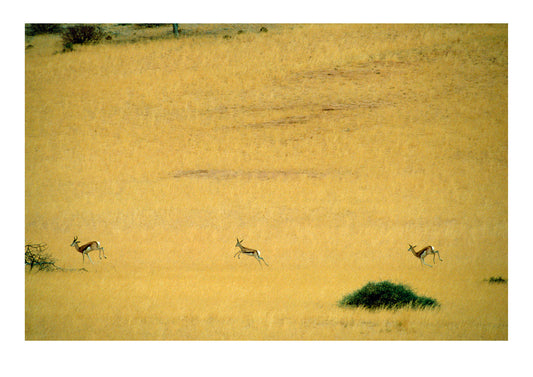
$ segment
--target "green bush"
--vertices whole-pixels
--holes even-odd
[[[501,277],[502,276],[494,277],[495,276],[491,277],[490,278],[488,281],[490,283],[507,283],[507,280]]]
[[[26,35],[31,36],[33,36],[41,34],[52,34],[59,33],[63,30],[60,24],[26,24],[25,31]]]
[[[345,296],[338,302],[342,306],[360,306],[369,309],[395,309],[406,306],[414,308],[418,308],[435,307],[439,306],[438,302],[432,298],[422,296],[418,296],[407,287],[402,285],[392,283],[388,281],[370,282],[360,289]]]

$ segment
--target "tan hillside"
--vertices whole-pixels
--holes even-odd
[[[82,243],[97,240],[104,248],[108,259],[100,260],[96,251],[84,265],[88,272],[25,272],[26,339],[229,339],[238,340],[299,339],[438,339],[508,339],[507,285],[486,282],[492,276],[507,276],[507,130],[507,25],[267,25],[268,32],[259,32],[259,26],[222,28],[218,25],[182,25],[183,37],[173,39],[170,26],[134,31],[137,38],[129,43],[123,35],[94,45],[76,46],[73,52],[62,53],[58,35],[34,36],[26,53],[25,205],[26,243],[45,242],[60,266],[82,268],[82,256],[69,246],[76,235]],[[435,298],[442,306],[436,310],[371,311],[341,308],[337,303],[346,294],[370,282],[385,280],[406,284],[418,294]],[[409,244],[436,247],[444,261],[424,267],[408,250]],[[246,256],[234,259],[236,236],[248,247],[258,249],[270,267],[261,268],[256,260]],[[123,29],[107,25],[109,31]]]

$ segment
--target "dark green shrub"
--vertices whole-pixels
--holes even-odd
[[[63,30],[60,24],[26,24],[25,31],[26,35],[30,36],[34,36],[40,34],[52,34],[59,33]]]
[[[395,284],[388,281],[370,282],[360,289],[345,296],[338,302],[342,306],[360,306],[369,309],[395,309],[406,306],[416,308],[435,307],[439,306],[438,302],[432,298],[422,296],[418,296],[407,287],[399,284]]]
[[[502,276],[494,277],[495,276],[491,277],[490,278],[488,281],[490,283],[507,283],[507,280],[501,277]]]
[[[93,25],[85,25],[81,24],[67,27],[63,30],[62,36],[63,46],[65,47],[68,45],[72,46],[75,44],[82,44],[95,43],[99,41],[104,37],[104,33],[100,27]]]
[[[64,42],[64,47],[62,52],[66,52],[73,51],[73,44],[70,42],[66,42],[65,44]]]

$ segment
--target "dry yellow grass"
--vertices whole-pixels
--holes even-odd
[[[61,267],[81,267],[82,257],[69,246],[75,234],[83,242],[98,239],[109,258],[86,266],[88,273],[25,273],[26,339],[440,339],[507,339],[507,286],[486,284],[485,278],[507,274],[507,25],[273,25],[267,33],[246,32],[225,40],[219,34],[141,42],[78,47],[74,53],[52,54],[61,47],[55,37],[35,37],[26,53],[26,243],[45,242]],[[344,295],[376,280],[389,280],[410,286],[416,293],[436,298],[442,304],[439,310],[364,311],[339,308],[336,302]],[[408,243],[419,245],[434,244],[445,261],[426,268],[407,251]],[[271,267],[261,269],[251,257],[233,258],[236,237],[245,238],[244,246],[258,248]]]

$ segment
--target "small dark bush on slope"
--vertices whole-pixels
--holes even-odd
[[[26,24],[25,27],[25,32],[27,36],[33,36],[41,34],[54,34],[59,33],[63,30],[60,24]]]
[[[25,265],[29,266],[29,271],[32,271],[34,267],[38,269],[38,271],[83,271],[87,272],[86,268],[74,269],[68,269],[57,266],[54,259],[51,255],[46,252],[48,247],[44,242],[39,244],[29,244],[25,245]]]
[[[399,284],[395,284],[388,281],[370,282],[360,289],[345,296],[338,302],[342,306],[360,306],[369,309],[395,309],[406,306],[416,308],[435,307],[439,306],[438,302],[432,298],[422,296],[418,296],[407,287]]]
[[[35,266],[39,270],[50,271],[56,269],[55,265],[55,261],[47,252],[46,254],[47,246],[44,242],[40,244],[31,244],[25,245],[25,265],[28,265],[30,268],[30,272]]]
[[[80,25],[70,26],[65,28],[62,34],[62,40],[64,46],[78,44],[95,43],[99,41],[104,37],[104,33],[99,26],[91,25],[85,25]]]
[[[507,279],[505,279],[500,276],[497,277],[493,276],[487,281],[490,283],[507,283]]]

